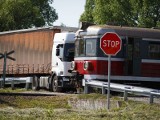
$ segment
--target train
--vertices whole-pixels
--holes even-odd
[[[8,31],[4,32],[0,32],[0,55],[2,55],[6,53],[14,53],[9,55],[10,58],[15,58],[15,62],[9,59],[6,60],[6,77],[30,77],[32,80],[32,89],[37,90],[41,88],[46,88],[50,90],[51,91],[61,91],[63,87],[64,88],[68,88],[73,87],[75,86],[75,82],[70,79],[71,74],[68,71],[70,68],[71,63],[74,59],[74,41],[75,33],[74,31],[78,29],[77,28],[53,26],[54,27],[35,28],[19,30]],[[5,64],[3,59],[0,59],[0,75],[2,78],[4,69],[4,64]]]
[[[83,83],[81,83],[83,86],[84,81],[87,80],[108,81],[108,56],[104,53],[100,47],[100,41],[103,35],[107,33],[115,33],[121,37],[122,43],[121,49],[119,53],[115,56],[111,56],[111,82],[136,85],[141,86],[153,87],[160,88],[160,30],[153,28],[148,28],[128,27],[124,26],[102,25],[92,25],[84,23],[81,27],[76,33],[75,44],[75,52],[74,61],[72,61],[71,66],[70,72],[72,73],[73,78],[77,79]]]

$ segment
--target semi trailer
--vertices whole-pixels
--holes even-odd
[[[71,74],[67,72],[70,68],[71,63],[74,59],[74,39],[75,35],[74,32],[61,32],[61,29],[58,27],[53,27],[51,28],[38,28],[19,30],[3,32],[0,32],[0,53],[2,54],[6,52],[14,51],[14,54],[10,55],[10,57],[15,58],[15,61],[7,60],[6,65],[6,77],[31,77],[32,79],[32,88],[36,90],[37,90],[42,87],[44,88],[44,87],[52,91],[60,91],[64,89],[62,88],[68,88],[72,87],[74,88],[76,84],[74,83],[77,83],[70,78]],[[0,61],[0,75],[2,78],[3,74],[3,68],[4,62],[1,58]]]

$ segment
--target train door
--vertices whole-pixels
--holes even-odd
[[[130,38],[126,39],[126,53],[125,58],[126,56],[125,60],[126,58],[125,63],[125,74],[131,76],[140,76],[141,72],[141,62],[140,47],[141,39],[139,38],[134,38],[128,37]]]

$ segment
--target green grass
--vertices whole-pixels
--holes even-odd
[[[35,97],[31,96],[9,96],[3,97],[5,96],[0,96],[0,120],[54,120],[106,120],[159,120],[160,118],[160,104],[151,104],[139,102],[131,101],[124,101],[120,98],[116,97],[111,97],[111,100],[116,102],[118,101],[122,102],[120,107],[111,108],[109,111],[105,109],[93,110],[84,110],[72,108],[68,103],[68,100],[74,100],[86,99],[97,100],[106,99],[106,95],[96,94],[82,94],[78,95],[72,94],[74,95],[53,96],[44,96],[40,97],[40,96]]]
[[[11,90],[13,89],[10,88],[0,88],[0,93],[3,93],[1,92],[6,93],[10,93],[19,92],[23,92],[27,90],[23,88],[19,89],[21,88]]]
[[[82,94],[78,95],[78,99],[95,99],[93,100],[100,99],[106,99],[106,95],[99,94],[93,93],[91,94]]]
[[[132,110],[130,107],[130,109],[126,107],[120,109],[115,111],[99,110],[83,110],[83,111],[71,109],[51,109],[37,108],[28,110],[31,112],[26,112],[25,110],[21,109],[20,110],[14,109],[14,111],[12,111],[9,109],[7,110],[12,112],[13,113],[8,112],[4,112],[0,111],[0,116],[1,120],[10,120],[8,119],[17,120],[53,120],[51,119],[58,120],[159,120],[160,116],[159,113],[159,109],[155,108],[157,107],[153,105],[143,105],[138,107],[139,108],[137,111],[137,108]],[[144,109],[145,107],[145,111]],[[158,112],[155,112],[156,111]]]
[[[37,97],[29,96],[8,96],[10,97],[6,96],[8,97],[0,97],[0,103],[1,101],[0,107],[8,106],[11,107],[23,109],[28,108],[33,108],[37,107],[49,109],[52,108],[69,108],[68,103],[68,98],[64,96],[56,96],[58,97],[52,96],[46,96],[48,97],[40,96],[42,97],[38,96]]]

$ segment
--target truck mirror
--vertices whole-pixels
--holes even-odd
[[[61,48],[59,47],[63,48],[63,44],[59,44],[55,47],[57,48]]]
[[[56,56],[60,58],[63,58],[63,44],[58,44],[56,47]]]

